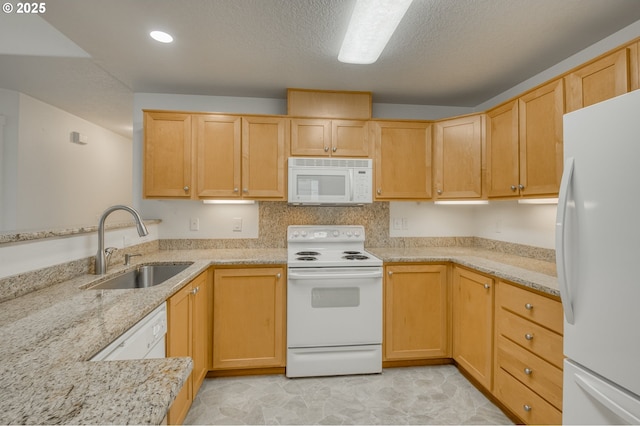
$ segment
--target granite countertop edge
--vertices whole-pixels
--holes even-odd
[[[191,371],[193,362],[188,358],[169,358],[157,360],[115,361],[88,362],[93,356],[210,266],[264,264],[287,265],[287,249],[204,249],[200,250],[160,250],[135,259],[136,263],[130,266],[110,267],[109,276],[135,268],[136,264],[194,262],[188,268],[162,284],[148,289],[118,290],[92,290],[84,288],[104,278],[86,274],[0,304],[0,390],[0,423],[46,424],[57,423],[90,424],[159,424]],[[552,269],[549,263],[494,253],[485,249],[445,248],[366,248],[386,263],[397,262],[452,262],[520,284],[554,296],[559,296],[556,277],[548,273]],[[140,385],[131,386],[131,380]],[[539,265],[545,273],[539,272]]]

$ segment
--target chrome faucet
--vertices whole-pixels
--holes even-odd
[[[95,275],[104,275],[107,271],[107,257],[105,253],[104,242],[104,235],[105,221],[108,215],[115,211],[120,210],[128,211],[134,217],[138,233],[140,237],[148,235],[148,231],[137,211],[130,207],[122,205],[115,205],[106,209],[100,218],[98,226],[98,250],[95,259]]]

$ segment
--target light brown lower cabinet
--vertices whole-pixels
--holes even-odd
[[[193,370],[174,401],[167,415],[168,424],[181,424],[186,416],[197,392],[210,367],[211,351],[211,306],[212,302],[211,283],[211,274],[206,270],[167,300],[168,327],[166,341],[166,349],[167,357],[191,357],[193,361]]]
[[[286,332],[286,277],[284,267],[270,267],[216,269],[214,274],[213,307],[213,370],[263,368],[284,367],[286,360],[285,336]]]
[[[383,361],[399,361],[450,357],[449,324],[449,301],[447,265],[429,264],[415,264],[411,265],[389,265],[385,267],[384,290],[384,320]]]
[[[560,424],[562,420],[562,412],[563,314],[561,302],[500,280],[497,286],[496,299],[496,347],[494,395],[514,414],[525,424]]]
[[[457,364],[461,367],[486,389],[492,391],[493,369],[493,337],[494,279],[490,277],[455,266],[453,270],[453,357]]]

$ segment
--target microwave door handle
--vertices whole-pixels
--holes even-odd
[[[354,171],[353,169],[349,169],[349,184],[350,200],[348,201],[354,201],[354,174],[353,176]]]

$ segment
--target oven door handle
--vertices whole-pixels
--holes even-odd
[[[308,280],[331,279],[351,279],[374,278],[381,278],[383,274],[381,269],[377,269],[373,271],[362,271],[350,272],[342,271],[335,273],[309,272],[303,273],[288,271],[288,276],[289,280]]]

